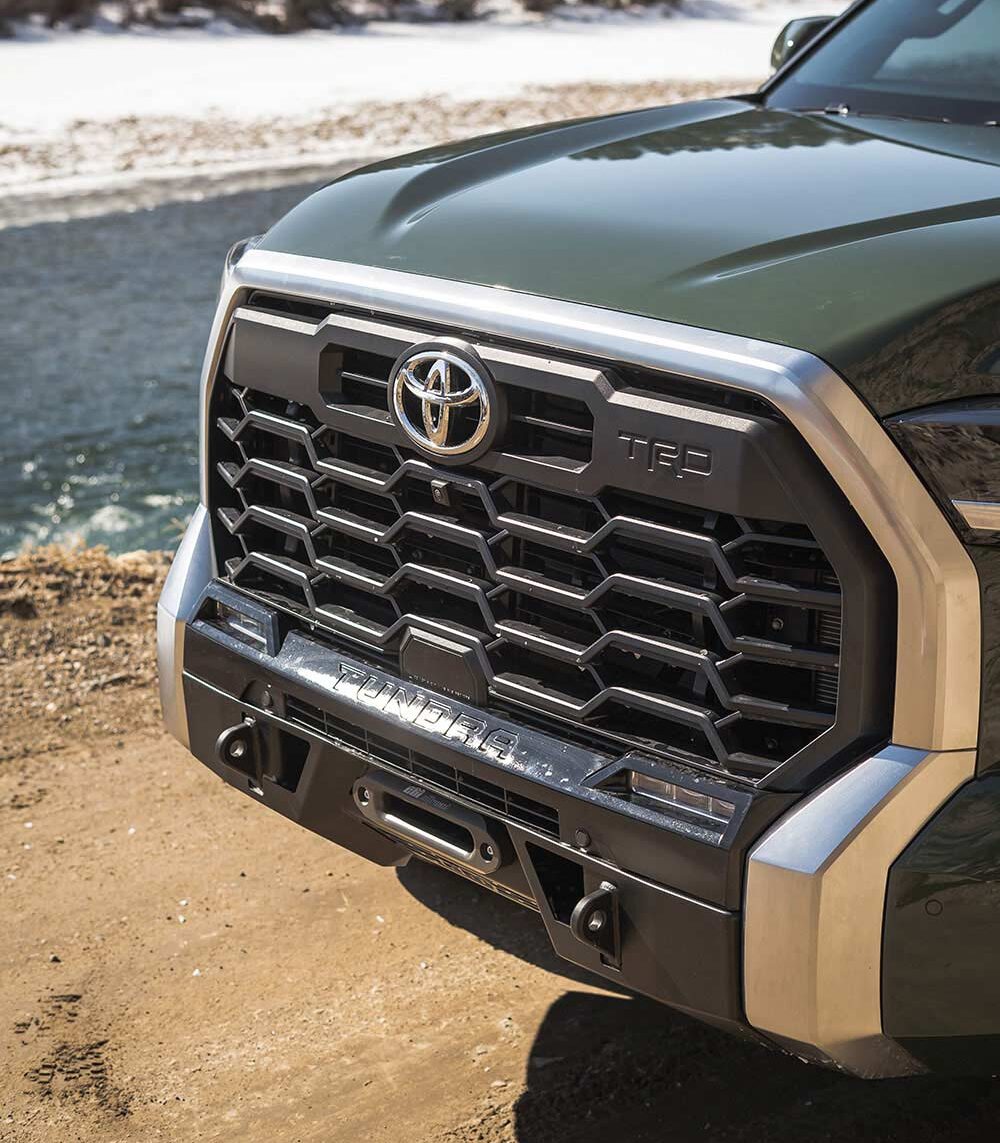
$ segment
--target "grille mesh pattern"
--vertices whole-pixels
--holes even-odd
[[[493,700],[582,726],[599,743],[640,747],[744,778],[758,779],[800,750],[834,722],[836,704],[841,600],[836,574],[805,527],[720,514],[610,488],[597,497],[568,495],[477,468],[438,468],[403,451],[324,426],[302,405],[219,381],[214,400],[215,525],[229,581],[310,619],[391,664],[408,626],[434,630],[481,645]]]

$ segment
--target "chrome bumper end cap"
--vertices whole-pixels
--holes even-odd
[[[754,847],[749,855],[745,894],[744,961],[745,1008],[748,1021],[759,1031],[797,1055],[833,1065],[854,1075],[871,1078],[910,1075],[926,1069],[883,1032],[881,1013],[882,944],[887,883],[891,865],[938,808],[975,774],[975,750],[923,751],[890,745],[830,782],[781,819]]]
[[[164,723],[169,733],[184,745],[189,747],[189,736],[183,689],[183,648],[185,624],[193,615],[203,591],[216,573],[209,518],[205,506],[199,505],[190,522],[173,561],[157,606],[157,656],[160,698]]]

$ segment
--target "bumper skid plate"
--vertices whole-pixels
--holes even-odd
[[[381,865],[403,864],[414,855],[450,869],[539,912],[557,955],[629,988],[734,1029],[744,1029],[740,992],[740,913],[678,890],[670,884],[672,831],[635,820],[620,801],[588,781],[607,768],[607,759],[368,667],[296,631],[262,650],[203,618],[190,621],[185,632],[183,684],[192,752],[230,785],[298,823]],[[638,826],[645,834],[644,860],[625,865]],[[459,775],[454,789],[442,789],[443,774]],[[301,715],[305,710],[322,712],[322,721]],[[377,757],[358,746],[378,745]]]

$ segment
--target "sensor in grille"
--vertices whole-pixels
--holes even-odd
[[[828,648],[839,654],[842,638],[842,617],[840,611],[821,612],[817,617],[817,642],[820,646]],[[815,689],[816,701],[832,709],[836,708],[839,689],[839,673],[832,671],[821,671],[816,674]],[[822,581],[829,586],[836,586],[836,577],[829,573],[824,573]]]

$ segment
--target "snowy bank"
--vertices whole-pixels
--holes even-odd
[[[76,121],[162,116],[255,118],[284,113],[303,115],[369,101],[409,100],[438,94],[469,99],[508,97],[536,85],[743,78],[765,74],[772,41],[784,22],[805,11],[802,0],[734,1],[691,0],[677,15],[654,19],[642,12],[594,18],[455,24],[377,23],[356,31],[306,32],[282,38],[247,32],[215,34],[208,30],[52,33],[29,41],[0,41],[0,122],[8,131],[29,132],[66,129]]]
[[[585,85],[603,89],[657,83],[683,91],[692,84],[751,86],[765,77],[771,44],[784,22],[811,9],[803,0],[688,0],[674,16],[648,10],[554,19],[500,19],[466,24],[376,23],[354,31],[308,32],[278,37],[227,28],[163,31],[37,33],[30,38],[0,41],[0,188],[7,194],[60,194],[156,178],[185,177],[196,171],[278,167],[364,156],[467,132],[397,128],[412,108],[463,120],[447,109],[535,98],[537,92]],[[472,116],[481,131],[510,121],[500,114]],[[541,118],[552,116],[551,100],[542,100]],[[387,134],[385,120],[397,121]]]

